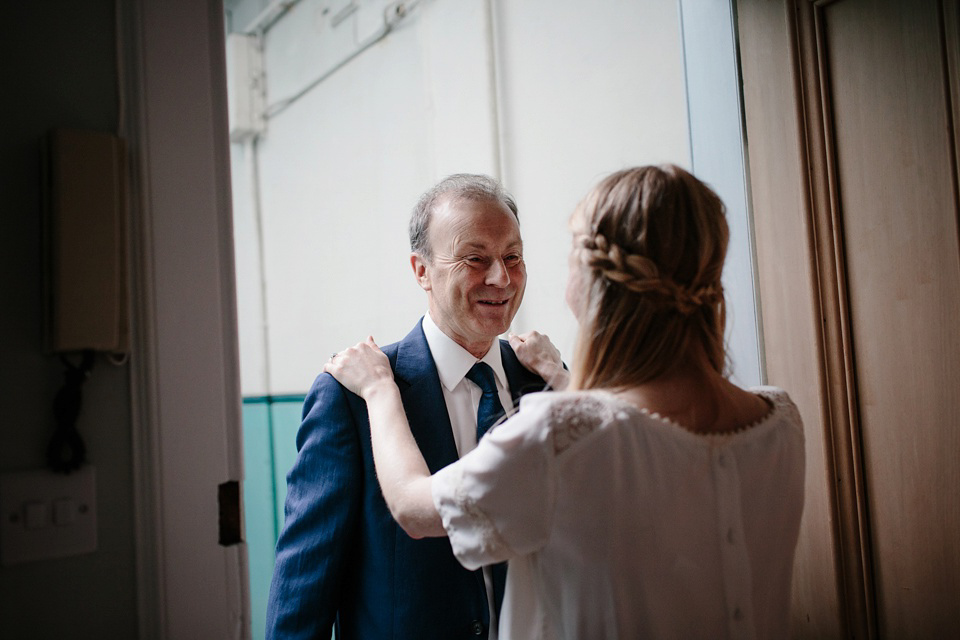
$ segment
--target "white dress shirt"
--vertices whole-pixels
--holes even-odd
[[[428,312],[424,316],[422,327],[439,375],[442,390],[459,456],[463,456],[476,447],[477,412],[482,394],[480,387],[465,377],[468,372],[478,359],[444,333],[435,323]],[[479,360],[490,366],[494,372],[501,404],[509,412],[513,403],[501,358],[499,340],[495,339],[489,351]],[[491,571],[485,567],[483,571],[487,591],[490,619],[489,640],[498,640],[497,628],[498,622],[494,606],[494,598]]]
[[[459,455],[463,456],[476,446],[477,411],[482,394],[481,388],[465,377],[473,365],[479,361],[486,362],[494,372],[501,403],[506,412],[511,409],[513,402],[501,358],[499,341],[495,340],[489,351],[479,360],[441,331],[427,312],[423,321],[423,330],[438,372]]]

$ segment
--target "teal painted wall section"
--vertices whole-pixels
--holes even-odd
[[[272,426],[272,445],[274,460],[273,469],[276,500],[274,510],[277,533],[282,529],[284,515],[283,511],[286,492],[286,478],[287,474],[294,464],[296,456],[296,434],[301,422],[301,415],[304,396],[292,397],[285,396],[281,398],[275,398],[270,407]]]
[[[292,466],[296,455],[295,436],[300,423],[300,417],[304,396],[244,397],[243,407],[244,462],[245,466],[244,499],[245,527],[250,579],[252,638],[258,640],[264,637],[267,598],[274,565],[277,538],[283,523],[283,508],[286,491],[286,474]]]

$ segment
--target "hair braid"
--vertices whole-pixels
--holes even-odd
[[[729,235],[722,202],[709,187],[684,170],[673,165],[629,168],[606,177],[581,201],[570,221],[575,233],[577,280],[570,280],[583,289],[573,292],[580,327],[573,370],[572,388],[624,388],[652,380],[691,358],[705,356],[711,367],[721,375],[725,368],[724,332],[726,312],[721,276]]]
[[[598,271],[603,278],[638,294],[648,294],[659,303],[659,307],[672,309],[685,316],[693,313],[699,308],[719,302],[723,295],[722,285],[718,282],[709,283],[698,287],[681,285],[669,277],[661,276],[656,264],[649,258],[637,254],[629,253],[617,244],[611,242],[603,235],[598,233],[592,236],[584,236],[580,243],[586,252],[585,263],[588,268]]]

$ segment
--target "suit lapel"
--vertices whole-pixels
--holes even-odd
[[[436,472],[459,458],[437,370],[423,332],[422,321],[399,343],[394,371],[412,433],[431,473]]]
[[[435,472],[458,459],[458,453],[436,366],[423,332],[422,319],[398,345],[394,371],[412,433],[431,473]],[[523,394],[545,390],[545,381],[522,366],[506,340],[500,340],[501,357],[504,370],[510,386],[514,410]],[[508,407],[507,415],[513,411]]]

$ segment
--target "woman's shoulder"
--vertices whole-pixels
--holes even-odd
[[[776,404],[792,404],[792,401],[787,391],[778,387],[770,385],[758,385],[745,389],[750,393],[766,398]]]
[[[764,420],[774,420],[791,424],[802,428],[802,423],[799,411],[788,392],[781,388],[774,386],[765,385],[750,387],[747,391],[765,400],[771,405],[772,409]]]
[[[728,434],[724,442],[739,442],[744,443],[764,441],[775,441],[782,442],[786,440],[802,445],[804,439],[802,419],[799,410],[787,392],[780,388],[772,386],[755,386],[744,390],[764,400],[768,406],[767,412],[760,418],[754,422]]]
[[[525,395],[521,400],[520,409],[531,414],[537,413],[553,421],[559,421],[573,419],[596,418],[600,419],[612,417],[615,413],[623,409],[623,402],[619,401],[611,394],[598,391],[545,391]]]

